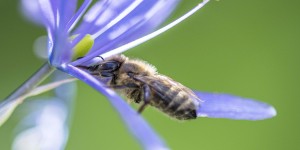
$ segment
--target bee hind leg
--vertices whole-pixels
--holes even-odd
[[[145,84],[144,86],[143,84],[143,91],[144,95],[143,100],[143,104],[139,107],[138,112],[139,114],[142,113],[142,112],[149,103],[150,101],[150,87],[149,86]]]

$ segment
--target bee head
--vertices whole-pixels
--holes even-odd
[[[116,72],[118,72],[118,71],[122,64],[122,63],[128,58],[123,55],[116,55],[112,56],[108,58],[104,61],[102,62],[98,65],[96,66],[98,67],[94,69],[98,71],[99,71],[100,75],[103,77],[111,77],[115,76]]]
[[[137,75],[140,76],[147,76],[152,75],[156,73],[156,68],[153,66],[144,61],[136,59],[130,59],[124,63],[120,69],[120,74],[127,74],[127,76],[132,77]]]
[[[97,70],[99,70],[101,76],[104,77],[110,77],[114,76],[116,71],[120,68],[121,64],[121,63],[117,61],[113,61],[113,60],[111,61],[106,61],[102,63],[99,66],[98,64]]]

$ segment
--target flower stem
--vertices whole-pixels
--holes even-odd
[[[46,62],[26,81],[19,87],[9,95],[6,99],[7,102],[11,101],[31,91],[32,90],[43,81],[51,74],[52,74],[55,69],[47,62]]]

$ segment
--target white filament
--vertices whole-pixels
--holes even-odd
[[[209,0],[204,0],[204,1],[200,3],[195,7],[191,10],[179,18],[167,25],[145,36],[129,43],[115,49],[109,51],[100,55],[104,58],[108,58],[107,57],[121,53],[136,46],[149,40],[157,36],[173,27],[181,22],[192,15],[205,5],[205,4],[209,2]]]
[[[95,39],[106,31],[122,19],[126,16],[139,5],[142,1],[143,0],[137,0],[133,3],[122,12],[113,20],[104,27],[99,31],[92,35],[93,38]]]

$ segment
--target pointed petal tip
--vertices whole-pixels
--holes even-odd
[[[258,121],[263,120],[270,119],[276,116],[277,115],[277,111],[276,110],[273,106],[259,101],[253,100],[253,102],[257,103],[256,107],[256,111],[253,107],[253,109],[254,110],[250,111],[250,115],[251,113],[253,114],[248,116],[250,118],[245,117],[245,118],[242,117],[238,120],[245,120]],[[243,116],[242,114],[241,116]],[[248,115],[244,115],[246,116]]]
[[[277,115],[277,111],[276,110],[273,106],[268,106],[270,107],[266,109],[266,118],[264,119],[272,118],[276,116]]]
[[[251,120],[253,121],[258,120],[262,120],[274,117],[277,115],[276,109],[272,106],[263,102],[247,98],[244,98],[227,94],[216,93],[196,92],[197,95],[204,101],[201,105],[197,111],[197,116],[199,117],[218,118],[223,118],[237,120]]]
[[[152,147],[150,148],[145,150],[171,150],[169,148],[165,147]]]
[[[266,104],[267,106],[259,111],[258,110],[257,115],[250,116],[249,118],[241,118],[238,120],[243,120],[258,121],[263,120],[270,119],[276,116],[277,115],[277,111],[276,110],[273,106]]]
[[[272,113],[269,113],[273,116],[271,117],[275,117],[277,114],[277,112],[275,108],[273,107],[271,107],[270,112]]]
[[[244,119],[247,120],[257,121],[261,120],[270,119],[276,116],[277,114],[277,113],[276,109],[272,106],[268,104],[264,103],[263,104],[267,105],[265,107],[260,109],[260,110],[256,112],[258,114],[256,115],[251,116],[254,118]],[[257,108],[259,109],[259,105]],[[259,102],[261,103],[263,102]]]

